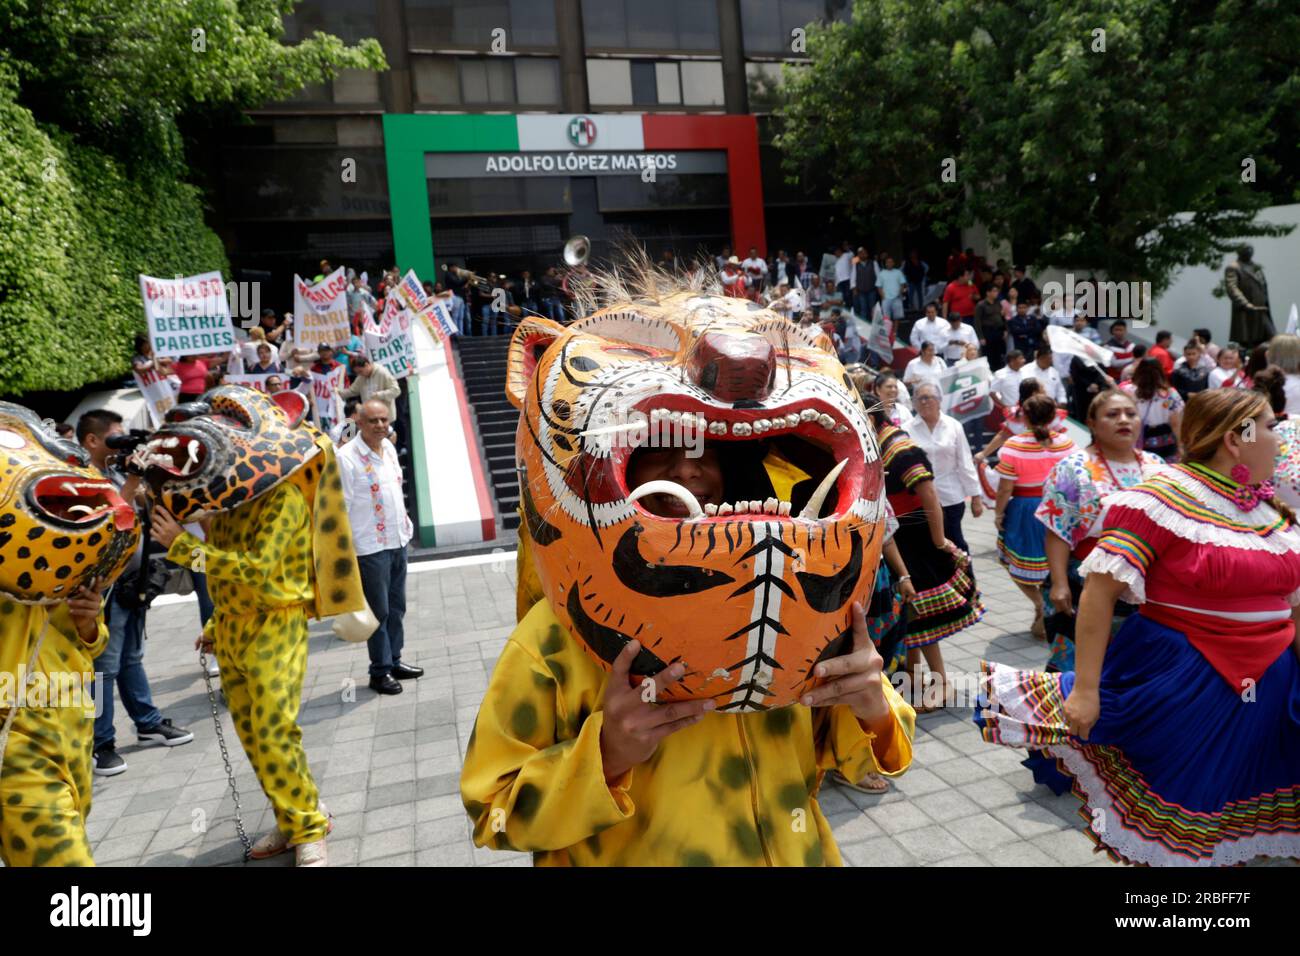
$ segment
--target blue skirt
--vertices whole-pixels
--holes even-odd
[[[1034,517],[1042,497],[1022,497],[1016,496],[1009,501],[1004,514],[1003,529],[998,535],[997,544],[998,559],[1008,570],[1014,580],[1031,585],[1040,585],[1049,575],[1045,546],[1046,527]]]
[[[1081,797],[1090,835],[1116,859],[1156,865],[1226,865],[1264,857],[1300,858],[1300,663],[1291,647],[1280,655],[1249,691],[1234,691],[1180,632],[1135,613],[1109,643],[1100,680],[1100,716],[1086,743],[1068,733],[1063,704],[1074,685],[1074,672],[1055,674],[1020,671],[984,661],[981,667],[987,681],[974,715],[986,740],[1008,746],[1037,748],[1057,762],[1057,769],[1072,778],[1074,792]],[[1050,785],[1054,781],[1039,767],[1034,778]]]

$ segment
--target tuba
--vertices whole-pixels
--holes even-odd
[[[563,250],[563,257],[566,264],[572,268],[577,268],[587,263],[591,252],[591,242],[587,236],[579,234],[572,237],[565,243]]]

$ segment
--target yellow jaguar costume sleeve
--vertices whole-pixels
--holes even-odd
[[[182,407],[151,439],[145,453],[153,457],[147,475],[158,501],[181,520],[212,515],[206,542],[184,532],[171,543],[168,558],[206,572],[215,610],[205,633],[212,639],[231,716],[247,756],[273,808],[279,830],[292,846],[321,839],[327,830],[297,723],[308,648],[308,619],[364,609],[365,605],[332,443],[303,422],[305,407],[286,409],[251,389],[224,386],[206,394],[200,403]]]
[[[539,602],[515,630],[497,662],[466,753],[461,789],[477,845],[534,852],[537,865],[840,865],[840,855],[816,798],[823,772],[836,768],[854,781],[873,771],[894,777],[910,766],[914,712],[885,681],[885,691],[896,718],[894,733],[886,740],[873,739],[844,707],[812,710],[798,705],[762,712],[708,715],[696,725],[666,737],[651,760],[608,787],[598,747],[603,716],[599,708],[607,676],[565,631],[546,602]]]
[[[909,767],[915,714],[881,678],[894,718],[890,732],[877,739],[844,706],[813,710],[794,703],[817,683],[814,666],[851,648],[851,604],[869,601],[883,540],[883,471],[864,406],[825,340],[752,303],[723,297],[644,267],[634,267],[631,285],[615,274],[595,282],[604,306],[581,302],[586,317],[567,327],[533,317],[520,323],[510,347],[506,392],[521,412],[517,440],[522,512],[517,599],[520,622],[496,663],[465,758],[461,792],[479,845],[532,851],[542,865],[839,864],[840,856],[815,798],[824,772],[836,767],[854,780],[872,771],[894,776]],[[659,702],[712,698],[717,711],[662,740],[653,758],[607,785],[600,756],[601,702],[611,663],[633,637],[643,645],[632,674],[651,677],[679,659],[688,668],[681,682],[655,689]],[[710,446],[722,472],[723,502],[702,504],[689,489],[668,480],[630,487],[631,464],[642,448]],[[645,509],[645,495],[670,495],[680,502],[678,519]]]
[[[92,469],[81,446],[57,437],[45,422],[23,407],[0,402],[0,753],[0,859],[8,866],[75,866],[94,865],[84,826],[91,807],[94,703],[90,690],[94,659],[109,639],[101,614],[94,643],[81,640],[64,601],[76,589],[97,579],[101,588],[116,579],[134,552],[140,536],[133,509],[118,495],[115,487]]]
[[[28,705],[16,713],[10,732],[0,784],[0,857],[7,866],[89,866],[93,861],[84,826],[92,805],[94,703],[90,691],[93,661],[108,641],[108,632],[101,617],[96,641],[90,645],[81,640],[64,605],[49,609],[0,598],[0,643],[31,649],[44,630],[36,663],[36,684],[28,689]],[[51,700],[57,682],[74,691],[68,700]],[[52,706],[34,706],[31,701],[38,691]]]

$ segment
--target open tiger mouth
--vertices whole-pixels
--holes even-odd
[[[583,437],[602,436],[610,443],[609,473],[618,497],[630,501],[641,515],[656,520],[722,521],[750,515],[777,521],[836,519],[843,516],[861,495],[866,469],[862,441],[853,423],[830,403],[814,398],[779,406],[736,409],[707,405],[687,395],[664,395],[647,398],[633,407],[626,424],[588,430]],[[714,451],[723,471],[723,501],[701,503],[695,493],[677,482],[658,480],[628,488],[628,474],[634,457],[643,449],[669,447]],[[786,473],[804,477],[791,481],[788,496],[780,495],[764,463],[777,460]],[[641,503],[647,500],[657,506],[653,512]]]
[[[111,514],[118,531],[127,531],[135,524],[134,510],[117,492],[116,488],[106,480],[88,479],[74,474],[54,474],[40,478],[30,487],[29,500],[33,507],[55,523],[70,527],[83,527],[95,525]]]
[[[203,443],[195,438],[174,434],[163,434],[155,437],[143,446],[142,453],[146,456],[149,469],[158,468],[169,476],[177,478],[187,478],[200,472],[207,458],[207,452]]]

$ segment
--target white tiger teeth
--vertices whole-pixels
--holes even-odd
[[[734,510],[733,505],[729,503],[724,503],[719,505],[717,511],[718,516],[724,516],[731,515]]]
[[[790,502],[786,501],[781,501],[778,505],[778,515],[783,516],[789,516],[792,510],[792,506]]]
[[[711,503],[703,505],[705,514],[711,517],[719,515],[719,506]]]
[[[800,420],[804,422],[810,422],[818,419],[818,413],[813,409],[803,409],[799,414]]]
[[[792,412],[785,416],[786,426],[792,429],[795,428],[799,425],[801,420],[799,415]]]
[[[732,433],[741,437],[749,436],[752,432],[752,427],[749,423],[743,422],[736,422],[732,428]]]
[[[766,514],[773,515],[778,513],[779,501],[775,498],[770,496],[764,503],[764,507],[763,509]]]
[[[726,422],[716,421],[709,423],[709,429],[710,433],[719,435],[726,434],[727,430]]]
[[[819,415],[817,420],[822,427],[827,428],[832,428],[835,423],[831,416],[823,413]]]
[[[843,424],[838,424],[834,427],[833,431],[838,434],[842,434],[848,432],[848,427]]]

